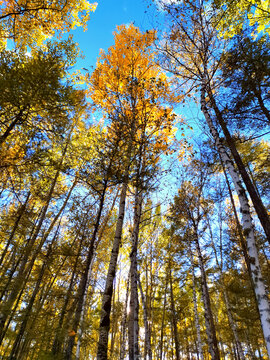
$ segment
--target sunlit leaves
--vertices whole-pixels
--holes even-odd
[[[241,33],[243,29],[250,27],[254,27],[254,36],[262,32],[269,33],[270,7],[269,1],[265,0],[261,0],[257,1],[253,0],[243,0],[237,1],[235,0],[231,1],[215,0],[213,4],[217,7],[218,13],[216,19],[216,25],[220,31],[220,35],[225,38],[229,38]]]
[[[95,10],[97,3],[91,3],[86,0],[70,0],[66,1],[62,0],[45,1],[39,0],[21,0],[17,1],[11,0],[0,0],[0,48],[5,47],[7,39],[12,39],[17,47],[25,49],[28,46],[33,47],[40,46],[47,39],[57,34],[69,31],[77,26],[81,26],[86,28],[90,12]]]
[[[97,109],[101,109],[105,115],[111,120],[109,131],[120,134],[125,143],[129,137],[134,143],[135,147],[142,143],[149,148],[151,142],[151,150],[154,154],[166,150],[173,134],[173,126],[175,119],[175,115],[172,110],[172,104],[176,101],[176,97],[173,93],[169,79],[161,71],[155,62],[155,52],[153,49],[153,44],[155,37],[155,32],[149,31],[142,33],[133,25],[125,26],[123,25],[118,27],[115,33],[115,45],[109,48],[107,54],[103,50],[98,61],[96,69],[89,80],[89,95]]]

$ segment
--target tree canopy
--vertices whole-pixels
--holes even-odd
[[[0,1],[0,278],[0,358],[11,360],[82,360],[87,359],[110,360],[194,360],[267,360],[270,355],[270,281],[269,122],[269,1],[223,1],[215,0],[155,1],[145,7],[146,15],[155,6],[158,20],[151,30],[144,30],[133,23],[118,25],[113,31],[113,43],[99,54],[95,67],[91,70],[87,56],[82,60],[84,68],[78,69],[79,45],[72,40],[72,32],[78,25],[86,30],[90,12],[95,10],[96,4],[84,0],[50,1]]]

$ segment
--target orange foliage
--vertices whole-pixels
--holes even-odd
[[[125,133],[126,138],[130,137],[134,141],[138,143],[146,142],[151,143],[151,150],[155,153],[161,152],[166,150],[175,131],[173,125],[175,118],[172,107],[173,103],[177,100],[173,93],[170,81],[157,65],[155,61],[155,52],[153,45],[155,38],[155,31],[149,31],[141,33],[138,28],[133,25],[126,26],[121,24],[114,34],[115,44],[109,48],[107,53],[101,51],[97,66],[89,80],[89,86],[88,93],[97,108],[101,109],[107,117],[111,120],[110,133]]]

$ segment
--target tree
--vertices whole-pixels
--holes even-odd
[[[1,95],[0,102],[0,116],[1,126],[0,145],[7,141],[12,134],[18,144],[20,137],[33,133],[35,136],[39,132],[44,130],[48,132],[52,130],[59,132],[64,130],[66,124],[68,124],[71,113],[79,112],[84,106],[84,93],[73,86],[64,79],[67,75],[69,67],[73,64],[77,55],[77,50],[75,44],[68,40],[60,43],[48,43],[46,51],[39,49],[34,51],[30,57],[24,54],[16,53],[12,51],[2,51],[0,55],[1,59],[0,71],[2,76],[0,82]]]
[[[206,11],[204,3],[199,2],[193,3],[164,5],[164,9],[167,11],[175,26],[171,29],[171,33],[166,36],[165,45],[160,49],[163,56],[163,66],[169,70],[181,79],[190,83],[190,92],[194,89],[200,89],[200,101],[201,105],[205,103],[209,108],[209,114],[211,114],[217,123],[218,127],[214,138],[216,143],[220,127],[226,140],[226,144],[229,148],[236,166],[241,176],[249,194],[261,224],[270,244],[270,219],[261,198],[258,194],[243,163],[241,156],[237,150],[235,142],[222,113],[218,105],[216,93],[220,83],[219,72],[221,58],[221,51],[225,44],[218,40],[216,31],[211,22],[212,16],[208,9]],[[207,121],[210,131],[213,135],[213,126],[209,126],[211,122]],[[206,108],[201,106],[202,114],[206,115],[202,108]],[[211,116],[206,118],[211,119]]]
[[[86,0],[72,1],[74,0],[62,1],[37,1],[33,0],[19,1],[0,1],[0,18],[1,22],[0,31],[0,48],[2,51],[6,44],[7,39],[12,39],[17,47],[25,50],[27,46],[34,48],[43,44],[44,41],[58,33],[69,31],[77,26],[83,26],[86,30],[86,25],[89,18],[89,13],[96,9],[96,3],[92,4]]]
[[[142,34],[134,25],[128,27],[120,26],[115,34],[115,46],[108,49],[108,54],[102,52],[96,68],[90,79],[89,93],[94,102],[106,115],[111,121],[111,128],[120,138],[123,149],[122,157],[124,166],[121,174],[122,190],[120,198],[119,212],[111,260],[108,272],[103,299],[100,326],[100,338],[98,348],[98,359],[107,359],[107,347],[110,318],[112,292],[123,225],[127,187],[133,175],[132,163],[145,163],[139,176],[147,178],[150,169],[155,167],[159,155],[167,146],[172,130],[174,115],[171,108],[166,108],[163,104],[174,99],[165,75],[158,69],[154,62],[154,55],[152,47],[154,36],[152,31]],[[138,169],[135,164],[134,171],[136,178]],[[149,156],[150,148],[153,154]]]
[[[270,14],[270,10],[269,3],[264,0],[257,1],[251,0],[232,1],[214,0],[213,5],[218,11],[216,17],[216,25],[220,33],[220,35],[226,37],[224,38],[232,37],[237,34],[241,33],[242,30],[249,26],[254,28],[254,30],[257,34],[262,32],[269,33],[269,28],[268,26]]]
[[[203,196],[203,187],[205,183],[205,176],[203,173],[199,178],[199,184],[197,187],[193,187],[189,182],[184,182],[179,190],[178,196],[175,197],[173,205],[171,209],[172,216],[175,220],[174,221],[175,225],[181,227],[182,226],[186,227],[186,231],[190,232],[187,241],[192,241],[195,245],[201,274],[201,278],[202,298],[203,296],[205,323],[209,349],[212,359],[220,360],[220,358],[213,315],[212,312],[209,292],[203,258],[199,240],[200,232],[204,233],[205,229],[202,223],[210,209],[207,205],[207,201]]]
[[[257,40],[250,39],[249,35],[244,33],[234,38],[229,48],[222,56],[222,75],[225,80],[226,87],[233,88],[235,92],[227,101],[225,115],[228,121],[233,121],[237,120],[237,125],[245,129],[245,123],[252,121],[253,128],[265,129],[265,125],[270,124],[270,113],[268,107],[269,96],[268,92],[270,71],[269,67],[270,63],[270,54],[268,40],[265,36]]]
[[[211,23],[211,13],[202,2],[187,2],[179,4],[179,3],[164,6],[173,22],[173,26],[164,46],[163,51],[166,57],[165,64],[172,72],[181,78],[191,82],[191,87],[200,89],[200,98],[201,110],[204,116],[217,149],[224,163],[227,167],[236,189],[241,206],[243,231],[246,237],[248,251],[251,259],[251,269],[258,306],[260,310],[261,322],[264,333],[264,338],[270,354],[269,330],[270,331],[268,320],[270,312],[269,302],[264,282],[259,280],[258,273],[261,274],[261,270],[250,209],[246,193],[237,171],[239,171],[250,195],[259,218],[269,241],[270,239],[270,223],[268,214],[248,174],[241,157],[238,152],[234,141],[218,106],[216,92],[218,87],[219,79],[217,75],[220,64],[219,61],[221,48],[216,51],[214,47],[218,40],[216,32]],[[221,128],[236,165],[238,169],[234,169],[234,165],[227,153],[217,126]]]

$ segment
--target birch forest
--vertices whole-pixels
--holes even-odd
[[[83,0],[0,0],[0,327],[0,360],[241,360],[270,359],[270,74],[270,2],[262,0],[145,0],[145,13],[156,13],[151,29],[143,30],[133,24],[120,24],[114,30],[114,41],[108,49],[101,50],[93,70],[83,58],[85,69],[75,66],[81,51],[70,35],[77,26],[87,30],[87,24],[95,15],[96,4]]]

